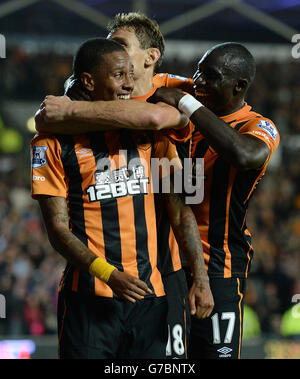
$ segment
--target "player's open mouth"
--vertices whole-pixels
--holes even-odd
[[[129,100],[131,98],[131,94],[125,94],[127,95],[122,94],[124,95],[117,95],[118,99],[127,100]]]

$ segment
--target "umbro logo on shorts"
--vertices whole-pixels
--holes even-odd
[[[218,356],[221,357],[231,357],[231,354],[228,354],[233,350],[230,348],[225,346],[217,350],[220,353],[222,353]]]

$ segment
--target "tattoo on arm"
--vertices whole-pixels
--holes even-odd
[[[57,251],[73,265],[78,268],[88,270],[89,266],[96,257],[88,248],[85,244],[80,241],[69,229],[69,220],[66,199],[62,197],[57,197],[39,196],[39,203],[48,235],[49,240],[53,248]]]

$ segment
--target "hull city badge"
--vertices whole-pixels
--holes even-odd
[[[32,153],[32,168],[36,169],[46,165],[47,163],[46,152],[48,148],[48,146],[33,146]]]

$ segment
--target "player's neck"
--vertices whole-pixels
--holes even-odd
[[[242,108],[243,108],[245,104],[244,99],[239,99],[241,100],[233,104],[225,110],[222,112],[225,113],[221,116],[225,116],[234,113],[238,111]]]
[[[215,108],[214,110],[211,106],[210,110],[211,110],[219,117],[223,117],[234,113],[243,108],[245,104],[244,99],[241,99],[240,101],[230,104],[226,104],[226,106],[219,108]]]
[[[139,78],[136,79],[134,83],[134,89],[132,95],[135,96],[143,96],[150,92],[152,90],[153,86],[153,81],[152,83],[153,77],[153,72],[149,70],[150,71],[146,71],[144,75]]]

